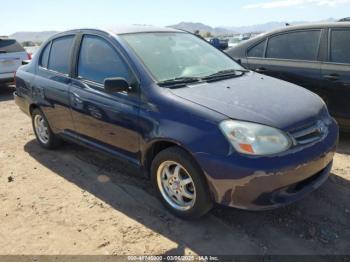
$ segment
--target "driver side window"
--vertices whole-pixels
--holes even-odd
[[[129,69],[127,65],[114,48],[106,41],[102,38],[97,36],[89,35],[84,35],[82,42],[78,62],[78,77],[83,79],[101,84],[103,84],[105,78],[117,77],[121,77],[126,79],[131,85],[132,79]]]

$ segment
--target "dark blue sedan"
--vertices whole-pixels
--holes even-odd
[[[249,71],[199,37],[179,30],[143,26],[118,28],[108,31],[85,29],[70,31],[58,34],[46,41],[31,62],[17,70],[15,99],[18,106],[31,117],[35,134],[40,145],[48,149],[56,148],[63,140],[72,141],[110,154],[127,161],[150,176],[161,200],[175,214],[184,218],[196,218],[208,212],[215,203],[243,209],[260,210],[278,207],[294,202],[319,187],[328,178],[338,138],[338,128],[336,122],[331,118],[323,101],[316,95],[298,86]]]

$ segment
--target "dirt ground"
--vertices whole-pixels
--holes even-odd
[[[155,197],[148,180],[114,159],[72,144],[66,144],[57,151],[48,151],[40,148],[34,139],[30,119],[20,111],[14,103],[12,97],[13,88],[0,87],[0,254],[165,254],[339,254],[350,254],[350,134],[342,134],[331,177],[321,188],[301,201],[285,208],[261,212],[250,212],[221,207],[217,207],[204,218],[195,222],[187,222],[180,220],[169,214]]]

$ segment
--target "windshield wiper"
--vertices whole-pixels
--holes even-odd
[[[235,77],[240,76],[247,72],[249,72],[249,70],[239,69],[229,69],[227,70],[221,70],[215,73],[202,78],[204,80],[209,80],[222,77]],[[241,73],[242,74],[237,74],[237,73]]]
[[[201,80],[200,78],[196,77],[179,77],[171,79],[170,79],[158,82],[157,84],[160,86],[167,86],[180,84],[184,84],[197,82]]]

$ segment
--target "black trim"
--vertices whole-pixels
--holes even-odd
[[[328,39],[328,29],[326,28],[325,27],[322,31],[321,40],[319,44],[318,57],[318,61],[323,62],[327,60],[327,56],[328,42],[327,37]]]

